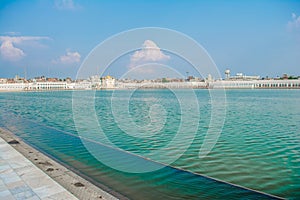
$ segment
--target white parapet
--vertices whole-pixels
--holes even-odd
[[[27,89],[30,90],[62,90],[67,89],[67,82],[35,82],[31,83],[28,83],[28,85]]]
[[[24,88],[26,88],[28,84],[26,83],[1,83],[0,86],[0,91],[21,91],[26,89]]]
[[[291,79],[279,80],[275,80],[271,79],[273,80],[220,80],[212,82],[209,83],[209,88],[220,89],[220,88],[231,89],[241,89],[246,88],[251,89],[258,88],[263,88],[290,89],[288,88],[293,89],[300,88],[300,79]]]

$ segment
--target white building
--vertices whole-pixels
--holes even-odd
[[[101,80],[100,76],[96,75],[92,76],[91,75],[90,79],[92,86],[92,88],[96,89],[100,89],[101,87]]]
[[[3,83],[1,84],[0,85],[0,91],[21,91],[26,89],[27,85],[26,83]]]
[[[33,83],[28,83],[26,89],[29,90],[63,90],[67,89],[67,82],[31,82]]]
[[[0,84],[2,84],[7,83],[7,79],[5,78],[0,78]]]
[[[280,88],[299,88],[300,90],[300,79],[285,79],[283,80],[264,80],[254,81],[254,87],[257,88]]]
[[[219,80],[209,83],[209,88],[216,89],[244,89],[242,88],[247,89],[245,88],[252,89],[262,89],[267,88],[272,89],[270,88],[277,89],[300,89],[300,79],[286,79],[282,80]]]
[[[101,88],[104,89],[112,89],[116,88],[116,79],[108,75],[109,76],[102,77],[101,80]]]
[[[92,89],[92,84],[91,82],[86,80],[83,80],[81,81],[69,83],[67,85],[67,89],[72,90],[88,90]]]

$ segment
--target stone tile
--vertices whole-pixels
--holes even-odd
[[[9,164],[5,163],[4,163],[0,165],[0,173],[4,172],[6,170],[10,169],[10,168]]]
[[[27,174],[35,170],[35,166],[31,165],[29,165],[15,169],[15,172],[21,177],[23,177],[24,174]]]
[[[0,184],[0,192],[5,191],[3,190],[8,190],[6,186],[4,184]]]
[[[6,186],[1,179],[0,177],[0,192],[8,189],[7,188]]]
[[[13,169],[12,170],[8,164],[8,168],[2,170],[0,174],[0,178],[5,177],[9,174],[14,172]]]
[[[6,173],[2,173],[1,176],[2,181],[6,184],[9,184],[14,182],[21,181],[21,179],[14,171],[10,171]]]
[[[0,156],[0,165],[2,165],[7,164],[4,159],[1,158],[1,153]]]
[[[19,185],[8,190],[14,195],[20,193],[22,193],[28,191],[32,191],[31,188],[24,184],[23,185]]]
[[[48,177],[48,175],[47,175],[42,171],[35,166],[33,165],[32,165],[28,167],[24,167],[22,168],[16,169],[17,174],[21,174],[19,175],[22,176],[22,179],[31,178],[39,177],[41,176]],[[23,176],[22,174],[23,172]]]
[[[65,191],[52,195],[42,198],[42,200],[74,200],[74,196],[72,195],[70,195],[70,193],[66,191]]]
[[[37,196],[36,195],[28,198],[25,199],[28,200],[42,200]]]
[[[31,162],[27,160],[26,160],[19,156],[15,156],[14,158],[13,156],[13,160],[9,160],[9,164],[11,168],[16,169],[24,167],[31,165]]]
[[[29,186],[33,189],[40,188],[42,186],[46,186],[54,184],[53,180],[48,177],[43,176],[39,175],[41,176],[28,176],[24,175],[22,179],[25,181],[28,186]]]
[[[11,159],[17,155],[16,152],[12,152],[10,148],[9,147],[11,146],[5,146],[1,148],[0,146],[1,155],[1,157],[3,160],[7,160]]]
[[[10,192],[14,194],[17,193],[16,190],[16,188],[23,188],[27,187],[29,188],[24,181],[20,180],[22,181],[13,182],[6,185],[6,187],[9,191],[10,189]]]
[[[7,190],[3,190],[5,191],[0,192],[0,199],[7,200],[12,200],[10,199],[14,200],[14,198],[11,193]]]
[[[7,144],[5,143],[1,143],[0,146],[0,150],[2,150],[4,152],[5,149],[7,149]],[[2,154],[1,153],[1,155],[2,155]]]
[[[52,199],[78,199],[69,192],[64,188],[57,183],[22,155],[5,142],[1,137],[0,139],[0,200],[20,199],[29,200]]]
[[[34,189],[33,190],[39,197],[43,199],[43,198],[54,195],[58,193],[60,193],[66,191],[66,190],[58,185],[51,184],[51,185],[42,186],[42,187]]]
[[[13,195],[16,200],[22,200],[36,196],[36,195],[32,190],[29,190],[19,193]]]

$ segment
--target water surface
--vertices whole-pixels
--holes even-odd
[[[57,159],[75,168],[95,181],[104,184],[126,196],[133,199],[146,198],[166,198],[170,199],[193,198],[197,199],[201,198],[220,199],[225,197],[235,199],[246,198],[253,199],[269,197],[197,175],[201,174],[242,186],[291,199],[300,198],[300,117],[300,90],[226,90],[226,114],[225,123],[217,143],[209,154],[205,158],[199,159],[199,150],[209,127],[211,112],[211,99],[207,90],[195,90],[199,107],[200,117],[190,110],[189,119],[199,118],[198,128],[191,145],[178,160],[170,165],[174,167],[192,172],[181,171],[171,167],[166,167],[154,172],[142,173],[124,173],[108,167],[93,157],[85,148],[80,139],[75,126],[72,113],[72,91],[0,93],[1,120],[0,125],[7,128],[26,141]],[[140,156],[149,156],[154,160],[159,158],[151,154],[153,150],[162,148],[169,144],[175,136],[180,126],[181,115],[180,102],[172,92],[167,90],[138,90],[132,95],[128,112],[130,117],[138,126],[143,127],[154,121],[161,125],[161,129],[154,130],[150,128],[144,134],[157,131],[157,133],[147,137],[138,138],[128,134],[121,128],[134,132],[135,128],[125,124],[120,127],[116,121],[111,108],[111,99],[112,91],[97,91],[95,95],[95,108],[97,115],[97,119],[108,139],[117,147]],[[84,142],[94,146],[97,152],[104,152],[106,156],[114,154],[111,149],[101,145],[101,138],[94,137],[98,130],[87,130],[90,134],[85,136],[89,139]],[[150,162],[139,157],[129,158],[121,161],[125,164],[132,160],[154,166],[160,164]],[[117,105],[124,105],[128,102],[121,98],[116,99]],[[154,107],[151,119],[149,111],[153,105],[161,105],[163,110],[159,107]],[[186,90],[179,91],[188,102],[189,96],[185,95]],[[185,130],[188,134],[192,128],[186,124]],[[171,156],[177,152],[171,149],[167,153]],[[163,123],[158,122],[163,117]],[[178,142],[179,147],[184,142]],[[154,110],[160,114],[156,116]],[[130,91],[120,91],[125,93]]]

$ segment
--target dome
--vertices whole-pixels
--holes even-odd
[[[230,74],[230,70],[228,69],[226,69],[225,72],[225,74]]]

